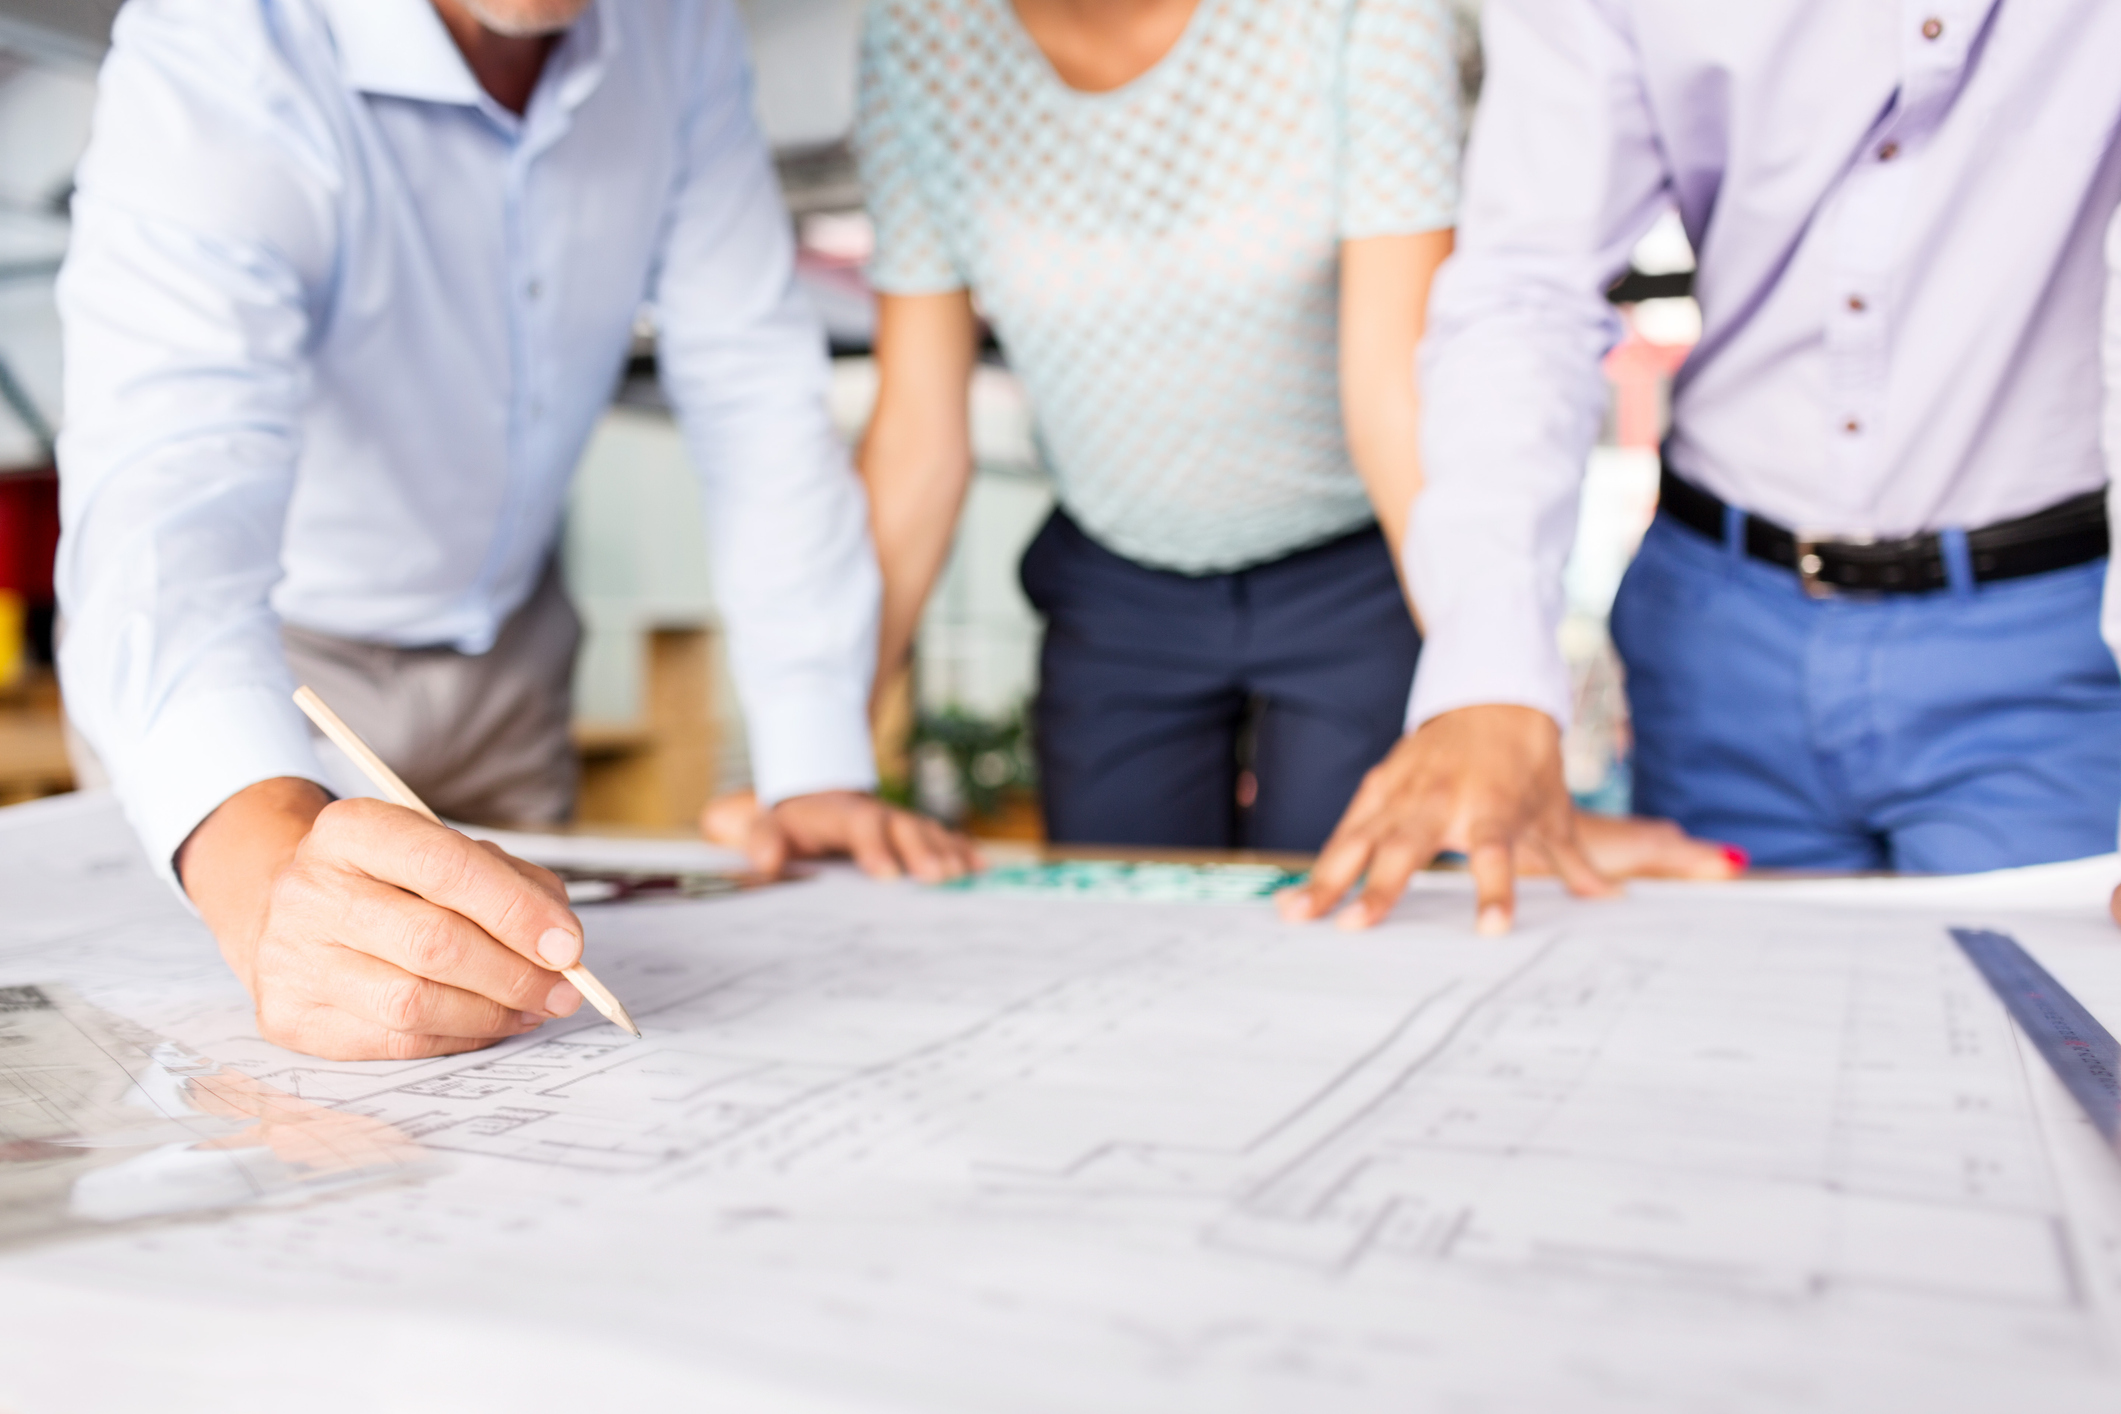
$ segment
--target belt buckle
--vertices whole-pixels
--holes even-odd
[[[1795,569],[1805,593],[1814,600],[1836,599],[1842,592],[1838,587],[1819,578],[1825,564],[1818,551],[1821,546],[1842,545],[1867,545],[1876,543],[1876,536],[1841,536],[1809,531],[1793,532],[1795,555]]]

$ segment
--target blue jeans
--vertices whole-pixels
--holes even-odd
[[[2121,802],[2121,676],[2098,631],[2105,560],[2035,576],[1920,595],[1813,600],[1792,573],[1750,559],[1662,516],[1654,522],[1616,597],[1611,630],[1625,667],[1634,734],[1634,809],[1674,819],[1693,834],[1741,845],[1763,866],[1961,872],[2077,858],[2114,849]]]
[[[1383,537],[1374,527],[1263,565],[1229,573],[1192,576],[1144,567],[1098,546],[1064,514],[1056,511],[1025,553],[1021,575],[1026,594],[1047,620],[1033,723],[1048,837],[1058,842],[1314,851],[1324,843],[1367,770],[1381,760],[1401,734],[1419,641]],[[1258,797],[1247,809],[1237,803],[1239,762],[1248,745]]]

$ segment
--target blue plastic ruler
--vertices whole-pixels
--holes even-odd
[[[2117,1154],[2121,1154],[2121,1043],[2011,936],[1995,931],[1953,928],[1952,936]]]

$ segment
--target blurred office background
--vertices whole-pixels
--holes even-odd
[[[587,630],[576,682],[577,739],[584,763],[584,822],[682,827],[711,796],[748,780],[743,728],[720,656],[716,608],[695,491],[680,439],[655,384],[653,341],[643,335],[624,386],[584,456],[565,533],[565,569]],[[60,414],[60,351],[51,284],[66,243],[69,176],[88,134],[95,74],[117,0],[0,0],[0,804],[71,788],[50,661],[56,499],[50,445]],[[1036,785],[1022,719],[1035,682],[1038,623],[1016,584],[1015,561],[1053,503],[1032,435],[1033,411],[998,353],[981,365],[972,396],[977,473],[951,559],[920,631],[913,672],[887,695],[877,723],[879,760],[894,791],[984,832],[1024,835],[1036,830]],[[1628,739],[1620,677],[1604,629],[1613,591],[1652,512],[1669,377],[1699,335],[1690,250],[1671,217],[1644,239],[1614,296],[1630,332],[1608,361],[1613,410],[1589,466],[1563,642],[1576,675],[1578,715],[1566,746],[1570,785],[1587,804],[1626,807]],[[834,354],[833,412],[844,435],[858,437],[874,393],[873,302],[861,277],[871,238],[846,141],[853,115],[855,40],[862,0],[740,0],[753,40],[758,117],[775,150],[800,251],[800,274],[824,321]],[[1478,88],[1477,0],[1456,0],[1469,97]]]

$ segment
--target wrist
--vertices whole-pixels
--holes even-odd
[[[251,960],[265,925],[274,881],[293,859],[330,797],[318,784],[298,778],[277,778],[255,783],[227,799],[194,829],[177,851],[173,862],[180,883],[219,943],[225,957],[247,988],[251,979]]]
[[[1525,704],[1496,702],[1459,706],[1430,716],[1415,727],[1415,732],[1433,728],[1440,732],[1457,732],[1470,731],[1521,736],[1527,739],[1560,739],[1562,726],[1551,714],[1540,708]]]

